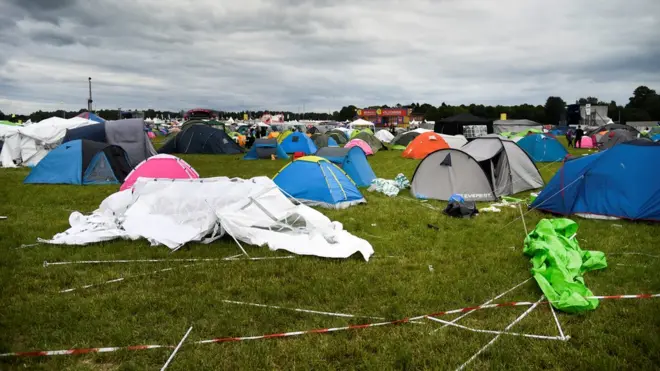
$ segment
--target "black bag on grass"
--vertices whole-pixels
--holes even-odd
[[[444,211],[445,214],[452,217],[463,218],[469,218],[473,216],[478,214],[478,210],[474,201],[466,201],[462,202],[456,201],[450,201]]]

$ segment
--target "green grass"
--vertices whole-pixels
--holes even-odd
[[[219,263],[211,262],[62,295],[59,290],[182,264],[172,263],[42,267],[43,261],[108,259],[223,257],[239,253],[235,243],[228,238],[209,245],[191,244],[171,255],[166,247],[152,247],[145,241],[117,241],[81,247],[59,246],[18,247],[65,230],[71,210],[91,211],[118,186],[56,186],[22,185],[28,169],[1,169],[0,174],[0,214],[9,218],[0,222],[0,352],[148,344],[176,344],[190,325],[194,327],[188,342],[217,337],[254,335],[365,323],[369,320],[337,318],[278,310],[222,304],[222,299],[385,317],[395,319],[479,304],[529,278],[529,259],[522,255],[523,226],[517,209],[504,209],[498,214],[485,213],[472,220],[452,219],[411,199],[407,191],[394,198],[364,191],[369,204],[340,211],[321,210],[331,218],[342,222],[347,230],[370,241],[379,257],[367,263],[358,257],[342,260],[301,257],[289,260]],[[448,327],[433,333],[440,325],[426,322],[289,338],[218,344],[183,346],[171,365],[171,370],[263,369],[455,369],[493,337]],[[558,314],[565,332],[572,337],[568,343],[503,336],[470,366],[474,369],[652,369],[660,366],[660,299],[602,302],[598,310],[578,315]],[[87,355],[0,359],[0,369],[144,370],[161,368],[171,351],[160,349]],[[579,224],[578,238],[582,248],[614,253],[637,252],[659,255],[659,225],[621,221],[597,221],[574,218]],[[585,274],[587,285],[595,294],[612,294],[660,292],[660,260],[636,255],[608,255],[609,268]],[[273,176],[285,161],[242,161],[239,156],[182,156],[203,176]],[[504,308],[477,312],[461,321],[464,325],[500,331],[527,308]],[[392,178],[401,171],[410,178],[418,162],[401,158],[399,152],[380,152],[369,160],[378,176]],[[557,335],[548,305],[538,308],[511,330],[538,334]],[[539,299],[541,292],[532,280],[500,301]],[[528,229],[549,215],[533,211],[526,215]],[[252,256],[283,256],[265,248],[247,247]],[[548,180],[559,165],[541,165],[544,178]],[[440,230],[429,229],[428,224],[440,226]],[[430,201],[440,209],[445,203]]]

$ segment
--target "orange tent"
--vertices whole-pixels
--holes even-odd
[[[427,132],[418,136],[408,144],[402,155],[404,158],[423,159],[429,154],[437,150],[450,148],[446,141],[438,134],[434,132]]]

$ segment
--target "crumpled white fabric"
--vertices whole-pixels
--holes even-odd
[[[272,250],[285,250],[295,254],[335,258],[346,258],[359,251],[367,261],[374,251],[368,241],[359,238],[344,230],[341,223],[333,222],[320,212],[301,204],[295,204],[282,194],[273,181],[265,176],[244,180],[221,177],[219,178],[168,180],[139,178],[133,188],[113,194],[104,200],[98,209],[87,217],[75,211],[70,218],[71,228],[49,240],[39,240],[46,243],[56,244],[81,245],[120,238],[129,239],[147,238],[153,245],[165,245],[174,250],[191,241],[209,243],[227,233],[244,243],[260,246],[266,245]]]

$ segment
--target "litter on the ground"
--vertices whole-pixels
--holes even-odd
[[[394,180],[391,180],[379,178],[373,179],[369,188],[367,190],[371,192],[375,191],[383,193],[390,197],[395,197],[400,191],[410,186],[410,181],[401,173],[399,173]]]
[[[607,264],[604,252],[581,250],[577,240],[568,238],[577,232],[578,226],[573,220],[563,219],[544,219],[539,222],[536,227],[525,239],[523,253],[531,257],[532,268],[531,272],[543,292],[555,308],[566,312],[573,313],[596,309],[599,303],[597,299],[586,299],[594,294],[586,286],[582,277],[583,273],[594,270],[606,268]]]

